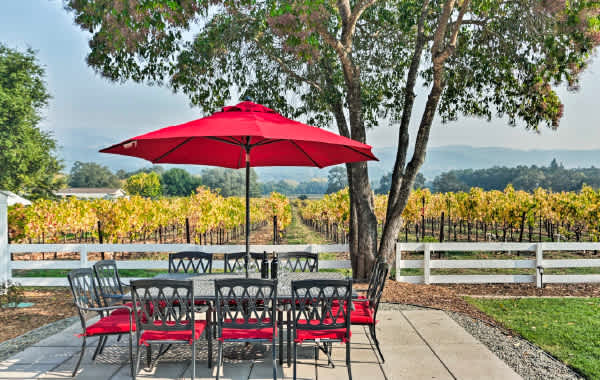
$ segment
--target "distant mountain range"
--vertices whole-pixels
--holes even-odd
[[[424,166],[421,171],[428,181],[432,181],[434,177],[443,172],[454,169],[478,169],[496,166],[514,167],[520,165],[527,165],[548,166],[554,157],[567,168],[600,167],[600,149],[596,150],[522,150],[499,147],[474,147],[465,145],[463,146],[449,146],[433,147],[429,149]],[[104,137],[87,138],[72,144],[63,144],[61,151],[67,172],[75,161],[93,161],[109,167],[113,170],[123,169],[127,171],[149,166],[149,162],[139,159],[98,153],[98,149],[111,145],[115,141]],[[327,177],[329,168],[322,169],[298,167],[267,167],[256,169],[261,182],[286,179],[293,180],[300,182],[315,177]],[[386,147],[373,149],[374,153],[381,161],[369,163],[369,173],[372,181],[378,184],[379,178],[391,170],[395,159],[396,147]],[[204,167],[188,165],[184,166],[177,165],[195,174],[200,173]],[[172,165],[164,165],[166,169]]]

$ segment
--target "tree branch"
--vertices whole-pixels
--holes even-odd
[[[425,0],[422,6],[420,15],[418,20],[417,33],[415,48],[407,76],[407,81],[404,93],[404,102],[398,142],[398,147],[396,159],[393,170],[390,191],[388,198],[388,202],[386,215],[391,215],[393,210],[396,206],[404,169],[409,142],[409,135],[408,131],[415,98],[414,88],[416,84],[416,80],[421,61],[422,53],[426,42],[424,28],[425,20],[428,12],[429,0]]]
[[[306,77],[299,74],[293,70],[284,62],[282,58],[277,56],[273,54],[263,47],[257,39],[255,39],[258,48],[266,55],[272,60],[276,62],[281,68],[285,72],[289,75],[293,77],[297,80],[305,83],[309,85],[318,91],[322,93],[322,89],[318,82],[311,80]]]

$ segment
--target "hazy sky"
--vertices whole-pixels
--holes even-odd
[[[52,0],[26,0],[22,1],[3,1],[0,5],[0,41],[13,48],[23,49],[28,46],[36,50],[38,59],[46,68],[48,90],[52,96],[43,124],[44,128],[52,130],[61,145],[68,149],[76,148],[94,154],[98,148],[160,127],[181,123],[203,116],[198,109],[190,108],[187,98],[180,94],[174,94],[168,89],[132,83],[121,84],[112,83],[96,74],[85,64],[85,57],[88,51],[88,35],[73,24],[71,15],[62,9],[62,1]],[[455,145],[498,146],[522,149],[600,149],[600,129],[598,125],[598,110],[600,104],[600,64],[596,58],[583,76],[581,90],[577,93],[560,92],[565,108],[565,113],[558,131],[544,130],[539,134],[508,126],[504,120],[494,120],[489,123],[483,120],[466,119],[444,125],[437,121],[432,131],[431,146]],[[375,147],[395,145],[397,138],[397,128],[381,126],[369,133],[368,142]],[[413,115],[419,117],[424,103],[424,91],[420,91],[420,102]]]

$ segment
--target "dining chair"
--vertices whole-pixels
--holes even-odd
[[[132,353],[132,334],[136,329],[136,325],[130,307],[125,305],[120,305],[104,306],[97,290],[92,269],[88,268],[72,270],[67,276],[71,291],[74,299],[74,303],[77,308],[82,328],[82,332],[79,336],[83,338],[80,355],[72,375],[74,378],[78,370],[85,352],[87,338],[94,337],[99,337],[98,343],[91,360],[95,360],[97,355],[102,351],[107,339],[111,335],[117,335],[128,334],[129,338],[129,354],[131,375],[135,380],[135,374]],[[99,317],[99,320],[88,325],[88,321],[93,317]],[[124,311],[121,313],[115,313],[120,310]]]
[[[104,306],[112,306],[118,304],[123,304],[131,308],[132,308],[132,303],[123,303],[124,292],[123,287],[127,285],[122,282],[119,275],[117,265],[115,260],[102,260],[95,263],[92,267],[100,296],[103,302]],[[127,312],[127,310],[121,308],[113,311],[113,314]]]
[[[212,273],[212,265],[213,255],[210,253],[185,251],[176,253],[169,254],[169,273],[188,273],[197,274]]]
[[[135,373],[139,371],[140,359],[140,350],[142,346],[146,346],[147,366],[153,368],[157,360],[174,344],[187,344],[191,346],[192,378],[195,379],[196,345],[205,329],[207,330],[206,336],[208,343],[208,366],[212,367],[212,341],[208,332],[206,320],[197,320],[195,314],[193,281],[144,279],[131,282],[131,293],[133,297],[134,311],[137,327],[136,331],[137,341]],[[160,348],[156,358],[152,362],[152,348],[154,344],[159,344]],[[162,348],[167,345],[166,349]]]
[[[319,268],[319,262],[318,253],[304,252],[282,252],[277,255],[278,263],[278,272],[318,272]]]
[[[389,264],[379,261],[374,266],[372,270],[371,277],[366,295],[364,298],[355,299],[353,303],[354,307],[350,313],[350,320],[352,325],[359,325],[368,326],[371,337],[373,340],[383,363],[385,362],[376,333],[376,325],[378,322],[376,318],[380,301],[385,285],[386,280],[389,272]]]
[[[245,272],[245,268],[246,252],[236,252],[234,253],[228,253],[224,254],[224,270],[226,273]],[[262,268],[262,260],[267,257],[267,253],[260,253],[250,252],[250,261],[248,264],[248,272],[260,272]]]
[[[277,255],[278,265],[278,273],[293,272],[318,272],[319,268],[318,266],[319,262],[318,253],[304,252],[301,251],[297,252],[282,252]],[[286,318],[287,330],[286,332],[288,345],[287,357],[288,367],[291,363],[291,352],[290,348],[291,336],[291,323],[292,319],[291,314],[291,308],[288,301],[284,305],[287,312]],[[281,363],[283,360],[283,333],[281,333],[279,337],[280,353],[279,353]],[[280,331],[283,331],[283,310],[280,310],[278,320]]]
[[[331,354],[331,345],[335,342],[346,343],[346,362],[349,380],[352,379],[351,367],[350,342],[351,333],[350,328],[350,315],[348,311],[352,301],[352,280],[302,280],[300,281],[292,281],[292,295],[293,335],[294,339],[293,344],[293,379],[297,378],[297,345],[308,342],[315,344],[315,358],[316,360],[320,349],[327,355],[329,364],[333,365]],[[335,308],[334,304],[343,306]]]
[[[224,279],[215,281],[215,292],[217,315],[217,330],[216,337],[219,343],[218,352],[217,380],[220,376],[220,369],[223,363],[223,342],[253,342],[272,343],[272,357],[273,379],[277,380],[276,348],[275,339],[277,326],[276,322],[277,290],[277,280],[259,279]]]

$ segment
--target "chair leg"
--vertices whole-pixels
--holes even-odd
[[[83,337],[83,341],[82,343],[80,356],[78,360],[75,368],[73,372],[72,371],[72,376],[73,378],[76,374],[78,370],[85,352],[86,341],[86,337],[84,335]]]
[[[206,313],[207,322],[206,335],[208,342],[208,368],[212,368],[212,355],[213,357],[212,350],[212,325],[213,323],[211,317],[211,312],[209,309]]]
[[[287,348],[287,360],[288,368],[291,364],[291,351],[290,353],[291,345],[291,331],[292,321],[291,310],[288,310],[287,315],[287,332],[286,330],[287,336],[287,343],[288,341]]]
[[[346,343],[346,363],[348,372],[348,376],[349,380],[352,380],[351,366],[350,349],[351,349],[349,340]]]
[[[273,380],[277,380],[277,370],[276,355],[275,350],[276,352],[276,344],[275,340],[273,340],[272,349],[272,356],[273,374]]]
[[[223,343],[222,341],[219,341],[218,346],[218,359],[217,357],[218,362],[217,369],[216,380],[219,380],[220,376],[220,373],[222,365]]]
[[[297,344],[295,341],[293,344],[293,354],[294,358],[293,367],[293,380],[296,380],[297,376]]]
[[[284,366],[283,365],[283,312],[279,311],[278,312],[277,321],[278,325],[279,339],[279,359],[280,365]]]
[[[370,325],[370,332],[372,337],[374,341],[380,357],[383,364],[384,362],[385,364],[385,359],[382,353],[379,342],[376,335],[376,328],[374,325]]]
[[[108,336],[106,336],[105,335],[104,340],[101,347],[100,348],[99,353],[98,351],[98,355],[101,355],[103,352],[105,346],[108,339]]]
[[[135,379],[134,365],[133,356],[132,333],[129,333],[129,349],[130,365],[130,369],[132,378]]]
[[[150,371],[152,368],[152,349],[151,344],[148,344],[146,348],[147,362],[147,366]]]
[[[195,367],[196,361],[196,341],[194,338],[192,341],[192,361],[191,365],[192,369],[192,374],[191,379],[193,380],[195,379],[196,365]]]
[[[136,362],[134,372],[134,378],[135,380],[135,375],[138,373],[140,364],[141,357],[140,348],[141,348],[138,342],[136,350]]]

